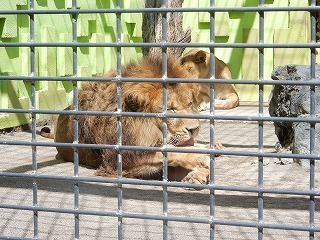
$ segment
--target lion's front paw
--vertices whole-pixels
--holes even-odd
[[[205,168],[200,168],[200,169],[189,172],[186,177],[183,178],[182,181],[183,182],[198,184],[207,184],[209,180],[209,178],[210,170]]]

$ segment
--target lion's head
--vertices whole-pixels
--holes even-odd
[[[199,92],[199,86],[193,84],[181,83],[171,87],[173,89],[169,89],[168,102],[168,112],[176,114],[193,114],[198,112],[197,101],[198,96]],[[199,129],[199,120],[190,118],[169,118],[167,122],[168,124],[168,143],[178,146],[189,145],[194,145],[194,138],[198,135]]]
[[[210,69],[210,53],[201,50],[193,49],[186,53],[180,60],[182,67],[186,69],[193,77],[198,78],[211,78]],[[222,84],[214,84],[214,95],[215,101],[214,105],[215,109],[230,109],[236,107],[239,103],[239,98],[235,86],[232,84]],[[221,60],[215,57],[214,65],[215,67],[215,79],[231,79],[231,73],[227,65]],[[199,104],[200,110],[206,109],[208,107],[207,105],[210,101],[210,84],[204,83],[200,85]]]
[[[174,118],[174,116],[163,121],[161,118],[129,118],[127,124],[126,122],[127,127],[133,126],[138,124],[142,128],[133,130],[140,131],[135,133],[136,134],[142,133],[143,137],[140,139],[135,138],[135,143],[131,142],[127,144],[154,146],[161,144],[163,139],[162,131],[167,131],[167,143],[177,146],[185,146],[194,144],[194,139],[197,135],[199,131],[199,120],[190,118]],[[130,112],[144,112],[159,113],[159,117],[163,111],[163,105],[162,84],[156,83],[144,83],[132,84],[126,83],[123,92],[123,111]],[[189,114],[191,115],[198,112],[197,101],[199,91],[199,87],[197,84],[189,83],[171,83],[167,85],[167,107],[166,111],[170,114]],[[163,129],[164,125],[163,122],[166,122],[167,129]],[[127,139],[132,139],[129,135]]]
[[[184,67],[192,74],[196,77],[201,78],[210,78],[210,53],[206,52],[202,50],[194,49],[192,49],[183,56],[180,60],[183,67]],[[216,57],[215,58],[215,77],[219,79],[231,79],[231,73],[227,65],[222,61]]]

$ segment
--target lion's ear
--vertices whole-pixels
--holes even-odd
[[[183,55],[185,56],[180,57],[180,63],[182,66],[185,62],[190,61],[194,61],[194,57],[195,53],[194,55],[195,50],[192,50],[190,51],[185,54]]]
[[[188,57],[190,57],[186,55],[186,56],[181,57],[180,60],[180,64],[183,65],[187,60]]]
[[[145,103],[145,99],[140,94],[140,96],[137,94],[129,94],[125,96],[124,101],[124,111],[135,112],[140,112],[143,110]]]
[[[195,63],[201,63],[206,62],[207,55],[205,51],[200,50],[195,53],[195,50],[191,50],[191,51],[186,54],[186,55],[181,58],[180,59],[180,64],[182,65],[186,62],[191,61]]]
[[[205,51],[199,50],[201,51],[198,51],[195,55],[195,63],[199,63],[206,62],[206,59],[207,55]]]

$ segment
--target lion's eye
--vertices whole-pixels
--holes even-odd
[[[175,113],[176,111],[176,109],[172,108],[171,108],[167,110],[170,110],[168,111]]]

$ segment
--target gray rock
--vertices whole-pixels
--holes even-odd
[[[306,85],[274,85],[269,100],[269,110],[270,116],[281,117],[306,117],[310,116],[310,86]],[[305,122],[275,122],[275,133],[278,138],[278,149],[290,150],[294,153],[301,154],[308,154],[310,150],[310,124]],[[273,80],[286,80],[305,81],[310,80],[310,65],[287,65],[275,68],[271,76]],[[320,113],[320,89],[317,85],[315,88],[315,114]],[[320,146],[319,142],[320,134],[320,129],[316,123],[315,153],[320,154]],[[320,66],[316,64],[316,80],[319,80],[319,84],[320,86]],[[295,159],[294,160],[305,166],[309,166],[309,160]]]

